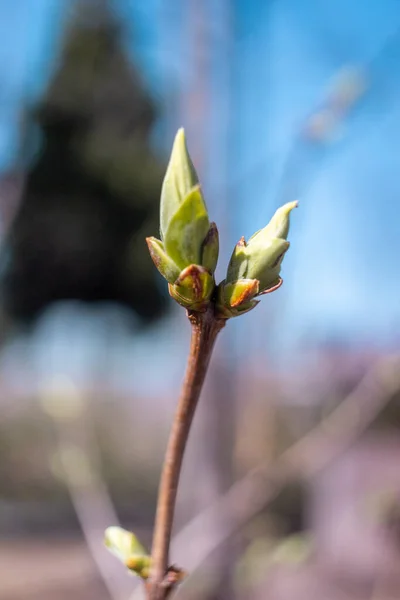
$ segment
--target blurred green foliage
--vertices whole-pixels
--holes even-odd
[[[129,306],[145,321],[159,316],[166,305],[166,298],[147,252],[144,237],[157,230],[159,198],[165,165],[155,154],[150,145],[149,138],[157,116],[156,108],[125,51],[121,27],[107,3],[99,1],[78,4],[67,30],[60,58],[47,90],[40,102],[27,116],[23,143],[24,149],[33,147],[38,134],[40,143],[27,171],[21,204],[6,241],[7,264],[3,278],[3,288],[6,311],[18,320],[28,321],[36,317],[50,302],[72,298],[91,302],[107,300],[120,302]]]

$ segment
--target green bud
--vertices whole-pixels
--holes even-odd
[[[165,249],[170,258],[182,269],[192,264],[201,264],[202,245],[209,231],[210,225],[206,208],[201,194],[200,187],[197,186],[191,189],[181,204],[177,207],[176,212],[172,215],[163,239]]]
[[[223,318],[229,318],[234,317],[249,311],[257,305],[258,301],[253,298],[258,294],[259,288],[259,283],[257,280],[247,279],[240,279],[233,283],[226,283],[224,280],[218,287],[218,294],[217,303],[219,316]]]
[[[196,265],[191,265],[183,270],[174,285],[169,284],[169,291],[171,296],[181,305],[188,309],[201,312],[205,311],[215,286],[213,277],[206,268]]]
[[[163,243],[155,237],[147,237],[146,240],[151,257],[155,265],[163,277],[170,283],[174,283],[179,276],[180,270],[170,257],[165,252]]]
[[[145,555],[141,556],[137,555],[131,555],[126,561],[125,566],[132,572],[146,581],[150,575],[151,559],[150,555]]]
[[[178,207],[184,200],[193,187],[197,186],[199,182],[198,176],[192,162],[187,148],[184,129],[180,128],[177,133],[174,141],[170,159],[162,187],[160,209],[160,225],[161,237],[164,237],[171,218],[175,213]]]
[[[159,271],[168,282],[171,296],[188,309],[201,311],[205,310],[215,287],[214,276],[219,251],[218,232],[215,222],[210,224],[206,206],[199,183],[198,177],[187,149],[184,130],[180,129],[176,135],[169,163],[162,187],[160,211],[160,224],[161,240],[151,237],[146,239],[152,259]]]
[[[148,579],[150,572],[151,558],[148,552],[133,533],[119,527],[114,526],[106,529],[105,538],[104,542],[109,551],[115,555],[129,570],[144,579]]]
[[[291,211],[298,206],[298,201],[292,201],[284,205],[277,210],[266,227],[260,230],[251,236],[248,243],[251,244],[260,235],[265,238],[278,238],[287,239],[289,231],[290,220],[289,219]]]
[[[297,202],[290,202],[278,209],[267,226],[254,234],[246,244],[244,237],[236,244],[228,266],[226,279],[220,284],[218,292],[217,312],[226,319],[251,310],[257,303],[254,298],[260,295],[272,292],[280,287],[282,283],[280,272],[283,258],[290,245],[286,239],[289,231],[289,217],[291,210],[297,206]],[[257,282],[257,287],[255,284],[251,285],[250,282]]]
[[[246,278],[247,273],[248,269],[248,256],[246,251],[247,245],[243,236],[239,241],[234,248],[228,267],[227,274],[226,282],[233,282],[239,279]]]
[[[219,235],[218,230],[216,224],[212,222],[205,238],[202,245],[201,260],[201,264],[213,274],[217,265],[219,250]]]
[[[263,244],[257,243],[248,246],[249,252],[249,256],[246,277],[254,279],[258,279],[260,292],[261,293],[265,292],[276,284],[281,269],[281,265],[284,255],[288,249],[290,244],[285,240],[275,238],[269,239],[267,238]]]

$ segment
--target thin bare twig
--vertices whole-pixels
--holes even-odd
[[[294,479],[308,479],[316,475],[347,449],[368,428],[394,395],[400,388],[400,358],[396,357],[381,361],[368,372],[354,390],[320,423],[302,438],[287,449],[274,463],[257,467],[236,483],[215,504],[192,520],[176,537],[172,546],[174,556],[185,555],[185,566],[191,574],[199,567],[210,553],[261,510],[272,500],[286,484]],[[189,543],[196,538],[196,546]]]
[[[306,435],[287,449],[274,463],[257,467],[236,483],[213,505],[198,515],[183,528],[171,543],[174,556],[185,556],[185,566],[192,575],[212,552],[269,503],[288,482],[298,478],[307,479],[316,475],[332,461],[343,453],[372,423],[400,388],[400,358],[396,356],[382,360],[369,370],[354,390],[321,422]],[[131,596],[130,600],[138,600],[143,596],[138,588]],[[191,544],[194,538],[197,544]]]
[[[169,550],[177,491],[184,453],[191,425],[217,335],[226,322],[215,317],[213,304],[204,313],[194,312],[188,314],[192,329],[191,345],[185,378],[174,419],[166,452],[159,490],[152,553],[152,561],[153,565],[151,581],[148,587],[148,595],[150,600],[165,600],[176,582],[172,576],[172,572],[168,573],[169,567]]]

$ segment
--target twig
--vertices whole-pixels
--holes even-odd
[[[67,488],[89,551],[111,600],[120,600],[127,592],[127,585],[120,577],[112,561],[107,560],[107,555],[102,546],[103,532],[108,523],[118,523],[118,519],[105,483],[101,477],[97,444],[89,425],[87,410],[87,397],[78,391],[70,381],[66,387],[64,380],[60,381],[64,383],[64,389],[41,392],[41,410],[52,419],[56,436],[57,452],[60,464],[62,478]],[[69,406],[70,414],[65,414],[65,406]]]
[[[152,551],[152,559],[153,567],[151,580],[148,589],[148,596],[150,600],[163,600],[167,598],[174,584],[168,576],[169,562],[169,551],[176,498],[183,457],[191,425],[217,335],[226,322],[215,317],[213,303],[209,307],[205,313],[193,312],[188,314],[192,329],[192,333],[190,350],[185,378],[174,419],[166,452],[159,490]]]
[[[287,483],[296,478],[308,479],[316,475],[347,449],[372,423],[395,394],[400,388],[400,358],[396,357],[379,362],[366,374],[357,386],[342,402],[336,409],[311,431],[285,451],[274,463],[257,467],[240,480],[211,507],[196,517],[178,534],[173,544],[174,555],[185,555],[185,566],[191,574],[199,567],[210,553],[261,510],[272,500]],[[188,542],[196,538],[195,547]]]
[[[306,435],[287,449],[274,463],[257,467],[236,483],[213,505],[198,515],[184,527],[174,539],[172,545],[174,555],[185,555],[185,566],[192,574],[217,547],[244,525],[270,502],[288,482],[296,478],[307,479],[317,474],[342,453],[370,426],[400,387],[400,358],[396,356],[381,361],[369,370],[354,390],[321,422]],[[138,588],[131,596],[130,600],[137,600],[143,596]],[[191,542],[196,539],[195,547]]]
[[[107,556],[103,548],[103,533],[107,523],[118,523],[118,518],[104,482],[100,476],[100,472],[92,461],[87,449],[83,445],[76,449],[80,454],[81,462],[86,463],[86,467],[90,469],[88,479],[84,482],[75,481],[79,475],[78,470],[84,465],[74,466],[67,458],[72,445],[61,423],[56,423],[58,434],[58,451],[64,473],[64,479],[79,523],[91,557],[106,588],[111,600],[121,600],[126,593],[127,587],[117,570],[113,568],[112,562],[107,560]]]

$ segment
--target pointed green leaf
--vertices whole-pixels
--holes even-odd
[[[218,259],[219,249],[219,235],[218,230],[216,224],[212,222],[205,238],[202,245],[202,250],[201,265],[207,269],[213,274],[216,268]]]
[[[178,130],[175,138],[170,159],[162,187],[160,209],[160,227],[162,240],[164,237],[171,219],[192,188],[196,186],[199,182],[197,174],[192,162],[187,148],[184,129],[182,128]]]
[[[208,232],[210,226],[207,212],[200,188],[197,186],[191,190],[170,220],[164,239],[164,248],[170,258],[182,269],[192,264],[200,264],[202,244]]]
[[[229,282],[233,282],[239,279],[243,279],[247,278],[248,264],[248,260],[247,245],[243,236],[235,246],[228,266],[226,281]]]
[[[155,237],[148,237],[146,240],[152,260],[163,277],[170,283],[174,283],[179,276],[180,270],[170,257],[165,252],[163,243]]]
[[[256,242],[266,241],[269,238],[280,238],[286,240],[289,232],[290,216],[291,211],[298,206],[298,202],[294,201],[285,204],[277,210],[270,221],[267,226],[255,233],[249,240],[249,244]]]

